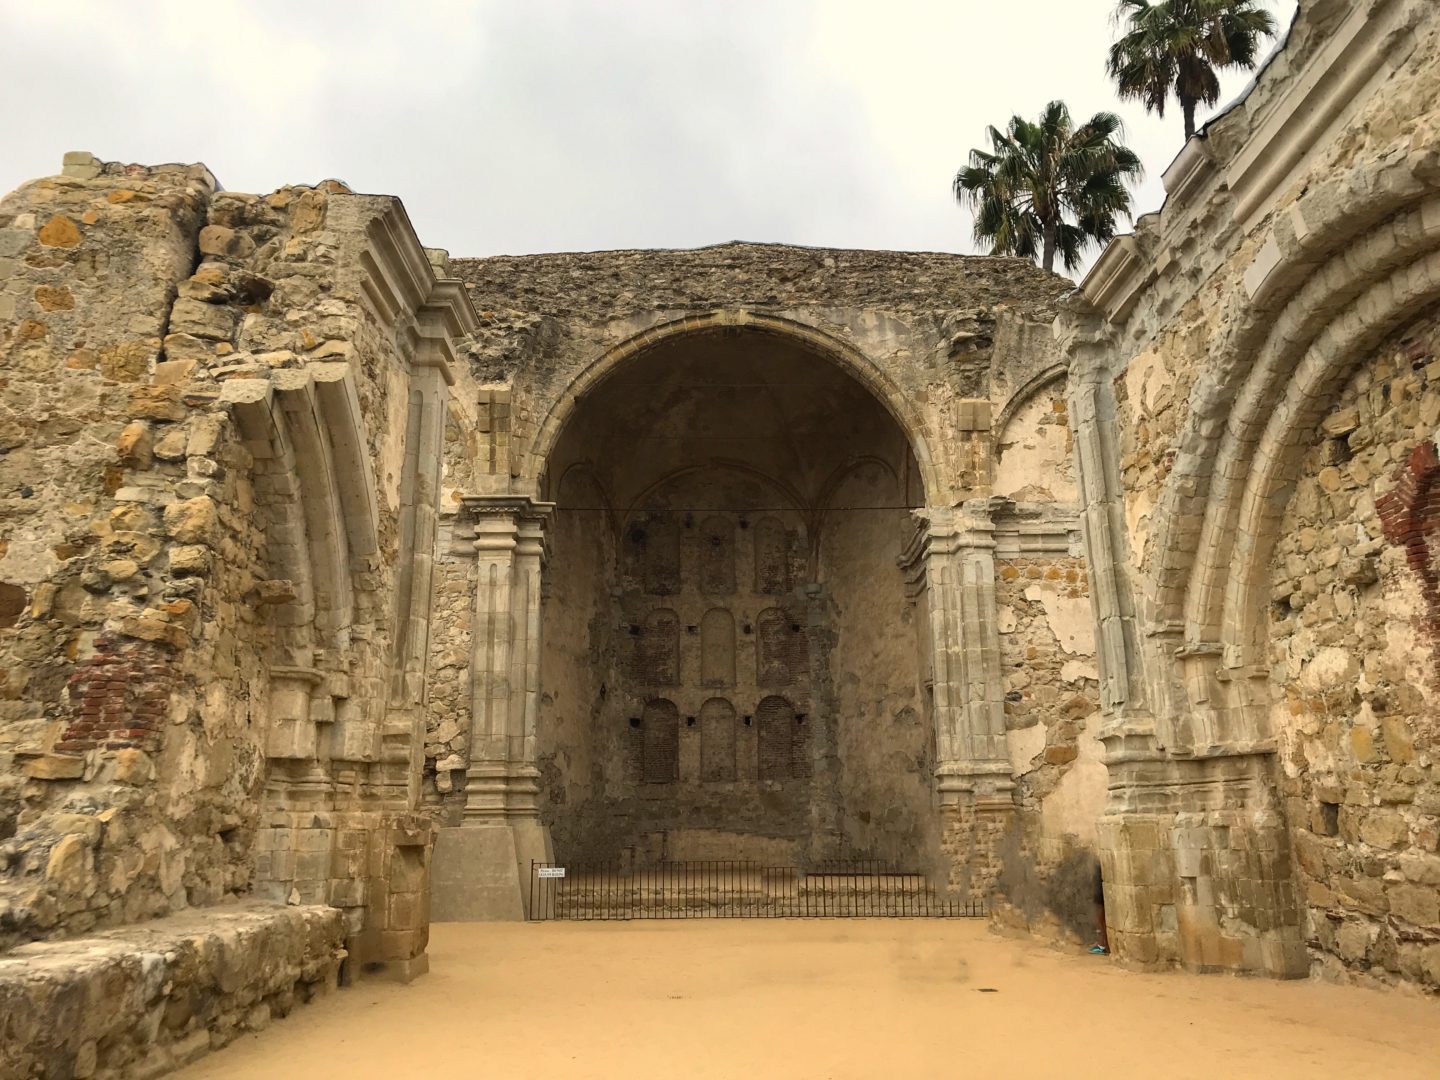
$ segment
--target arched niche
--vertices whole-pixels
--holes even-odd
[[[614,561],[601,567],[596,542],[580,532],[555,530],[546,570],[550,600],[542,610],[542,661],[537,751],[558,856],[577,858],[660,851],[712,851],[745,859],[775,841],[834,845],[848,818],[875,817],[898,799],[931,805],[931,773],[896,774],[883,784],[869,782],[866,764],[892,734],[875,730],[872,712],[911,716],[923,710],[919,650],[873,644],[915,641],[914,618],[897,557],[908,515],[908,486],[920,473],[904,429],[864,383],[784,336],[741,330],[678,336],[634,356],[581,396],[553,450],[546,476],[564,476],[579,461],[594,482],[587,491],[567,481],[543,492],[556,499],[555,521],[566,515],[565,500],[605,492],[619,524]],[[791,781],[815,768],[815,784],[759,791],[755,702],[771,693],[787,702],[785,766],[769,770]],[[661,698],[678,706],[678,783],[672,789],[645,778],[646,734],[659,715],[644,704]],[[702,778],[724,776],[714,746],[725,723],[734,728],[733,779],[707,791]],[[797,713],[815,715],[827,752],[796,752]],[[825,580],[814,546],[826,534],[844,547]],[[743,715],[722,722],[721,700]]]
[[[758,778],[763,781],[780,781],[802,778],[808,774],[803,725],[790,701],[783,696],[771,695],[761,700],[756,709],[755,719],[757,730],[757,764]]]
[[[754,592],[763,595],[784,595],[790,591],[790,542],[784,524],[776,517],[767,515],[755,523],[753,530]]]
[[[782,608],[763,609],[757,617],[755,624],[757,643],[757,685],[764,687],[789,687],[808,674],[807,641],[804,626],[795,620]]]
[[[708,596],[728,596],[734,593],[736,586],[735,543],[736,525],[733,517],[711,514],[700,525],[697,555],[699,589]]]
[[[633,635],[633,651],[630,676],[640,685],[653,686],[672,686],[680,683],[679,618],[675,611],[665,608],[651,611]]]
[[[677,706],[669,699],[657,698],[647,702],[641,715],[640,733],[641,751],[640,760],[642,781],[647,784],[669,784],[678,780],[679,762],[679,712]]]
[[[653,596],[671,596],[680,590],[681,561],[680,554],[680,527],[673,515],[661,510],[634,516],[625,529],[624,544],[629,573],[639,581],[644,592]]]
[[[736,711],[728,700],[721,698],[711,698],[702,705],[699,716],[701,779],[708,782],[732,781],[736,779],[737,747],[737,728]]]
[[[736,632],[734,616],[727,609],[715,608],[706,612],[700,623],[701,649],[701,684],[706,687],[725,687],[734,685],[736,678]]]

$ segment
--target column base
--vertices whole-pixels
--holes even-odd
[[[430,917],[432,922],[519,921],[527,918],[532,861],[549,861],[554,855],[548,828],[533,818],[514,821],[463,825],[439,829],[432,859]]]

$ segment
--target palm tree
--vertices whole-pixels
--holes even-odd
[[[1104,243],[1115,236],[1117,215],[1130,216],[1130,196],[1126,183],[1139,178],[1143,171],[1138,156],[1118,141],[1122,134],[1121,120],[1112,113],[1098,113],[1076,129],[1063,101],[1051,101],[1036,124],[1014,115],[1005,131],[987,128],[993,152],[972,149],[968,165],[954,179],[954,197],[973,211],[975,242],[990,245],[992,253],[1034,258],[1038,253],[1044,270],[1053,271],[1057,250],[1067,270],[1075,270],[1087,242]]]
[[[1257,6],[1257,0],[1119,0],[1115,15],[1116,23],[1125,22],[1125,34],[1111,46],[1106,66],[1122,98],[1140,99],[1146,108],[1163,118],[1165,104],[1172,92],[1178,100],[1183,114],[1186,140],[1195,133],[1195,112],[1198,104],[1214,105],[1220,92],[1217,69],[1235,68],[1247,70],[1255,68],[1261,39],[1276,34],[1273,15]]]

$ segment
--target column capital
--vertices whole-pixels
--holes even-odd
[[[993,550],[996,545],[994,520],[996,513],[1012,505],[1011,500],[999,497],[970,499],[956,506],[925,507],[911,511],[917,529],[897,561],[901,568],[908,573],[923,566],[930,556],[953,554],[965,550]]]
[[[498,517],[506,517],[517,523],[531,521],[543,523],[556,507],[554,503],[535,499],[525,495],[467,495],[460,498],[462,515],[475,521]]]
[[[523,496],[472,496],[462,496],[460,517],[469,524],[472,533],[474,552],[481,557],[502,557],[510,555],[545,557],[544,525],[556,505]]]

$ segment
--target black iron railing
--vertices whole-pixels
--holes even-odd
[[[528,913],[533,920],[603,920],[700,918],[983,917],[986,913],[983,902],[949,896],[923,873],[898,870],[879,862],[822,863],[807,867],[766,865],[747,861],[717,860],[658,863],[650,867],[594,866],[532,862]]]

